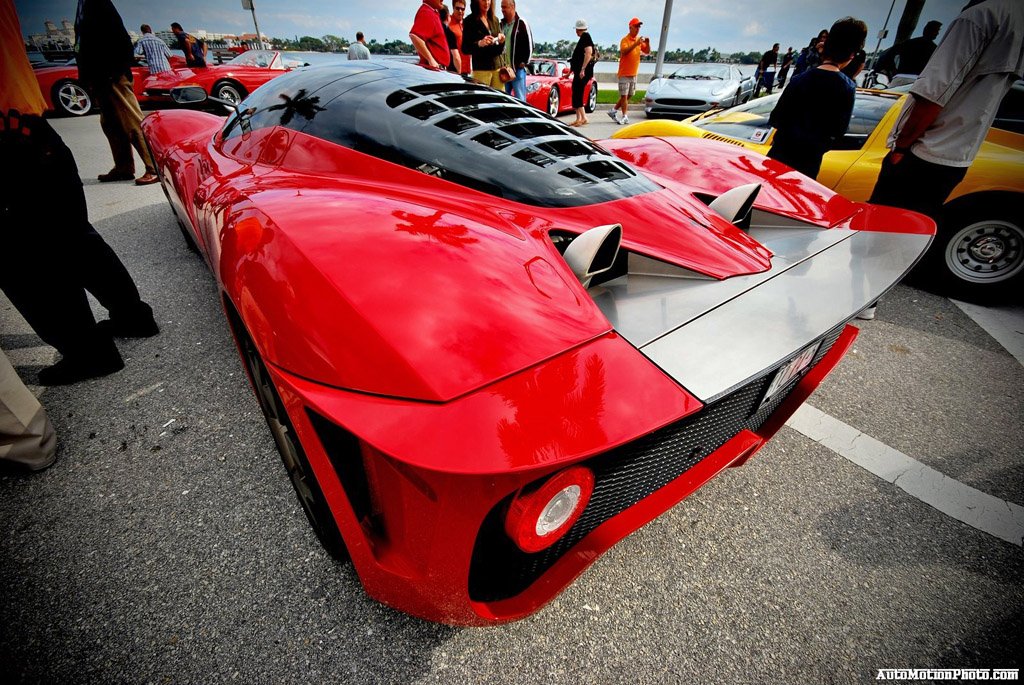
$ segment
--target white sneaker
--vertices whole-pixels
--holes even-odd
[[[866,308],[857,314],[856,318],[862,320],[874,320],[876,316],[877,305],[873,305]]]
[[[621,125],[625,125],[629,124],[629,121],[628,116],[624,116],[617,122]]]
[[[618,124],[618,121],[617,110],[614,108],[607,111],[607,115],[614,121]]]

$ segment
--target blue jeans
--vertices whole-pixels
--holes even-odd
[[[526,100],[526,68],[519,68],[516,72],[516,78],[511,81],[505,83],[505,92],[522,101]]]

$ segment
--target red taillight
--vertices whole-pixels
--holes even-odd
[[[527,552],[538,552],[552,545],[568,531],[579,518],[586,506],[593,491],[594,483],[593,473],[587,467],[573,466],[554,475],[538,488],[529,492],[522,492],[513,499],[505,519],[505,531],[521,550]]]

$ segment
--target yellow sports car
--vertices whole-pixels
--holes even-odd
[[[1019,298],[1024,274],[1024,135],[993,127],[963,181],[954,189],[944,206],[936,239],[923,259],[919,269],[932,285],[951,296],[987,302],[1009,296]],[[884,145],[906,96],[876,91],[858,90],[848,131],[825,156],[816,180],[855,201],[868,200],[888,150]],[[612,136],[616,138],[691,136],[738,145],[763,154],[770,148],[774,132],[767,120],[778,99],[778,94],[757,99],[730,109],[695,116],[680,122],[651,120],[624,127]]]

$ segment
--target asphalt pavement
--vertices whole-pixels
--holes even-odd
[[[788,426],[744,468],[731,469],[608,552],[551,604],[526,620],[492,629],[459,629],[428,623],[382,606],[366,596],[351,566],[328,558],[306,523],[244,374],[205,262],[187,250],[159,187],[94,181],[111,163],[97,116],[52,122],[76,155],[95,227],[121,256],[156,313],[162,332],[155,338],[119,342],[127,367],[117,374],[66,387],[35,388],[57,431],[61,447],[56,465],[36,476],[0,475],[0,675],[4,682],[257,683],[286,682],[607,683],[850,683],[874,681],[880,668],[1018,668],[1024,624],[1023,547],[973,527],[862,468],[822,442]],[[856,345],[808,404],[954,482],[992,496],[1013,514],[1024,504],[1024,367],[955,303],[903,284],[882,300],[877,320],[863,323]],[[6,299],[0,296],[0,343],[29,385],[56,354],[38,340]],[[582,131],[595,139],[610,135],[615,125],[599,110]],[[1017,309],[991,313],[1015,336],[1022,336]],[[40,220],[60,220],[60,199],[40,207]]]

